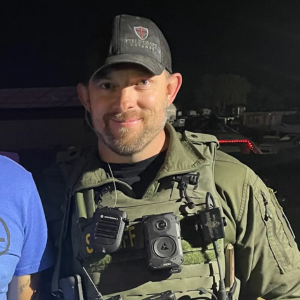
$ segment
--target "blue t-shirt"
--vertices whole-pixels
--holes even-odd
[[[19,165],[8,158],[0,155],[0,300],[6,300],[6,294],[8,289],[8,285],[14,276],[20,276],[32,274],[47,268],[53,264],[53,260],[48,251],[45,251],[47,240],[47,230],[45,218],[40,199],[34,182],[31,174]]]

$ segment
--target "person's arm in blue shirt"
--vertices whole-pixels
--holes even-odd
[[[39,272],[51,266],[52,262],[51,259],[51,255],[48,248],[45,249],[47,240],[47,227],[39,195],[33,181],[32,182],[31,191],[29,195],[28,204],[25,216],[26,223],[24,227],[24,242],[20,259],[16,268],[15,273],[8,289],[8,300],[28,300],[32,299],[33,295],[36,291],[38,284],[39,276]]]
[[[33,299],[33,296],[36,291],[37,285],[38,285],[39,273],[37,273],[30,275],[18,276],[14,276],[10,284],[9,285],[8,296],[7,300],[29,300]]]
[[[4,275],[4,282],[0,283],[0,300],[5,291],[5,281],[11,279],[7,291],[7,300],[30,300],[36,289],[39,272],[48,268],[53,264],[53,259],[48,247],[46,247],[47,241],[47,229],[45,217],[40,198],[33,180],[31,174],[18,165],[2,158],[1,164],[0,181],[1,200],[0,203],[0,215],[2,222],[2,229],[0,228],[2,235],[6,232],[4,238],[7,246],[2,256],[0,254],[0,274]]]

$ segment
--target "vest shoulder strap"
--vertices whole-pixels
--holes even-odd
[[[212,135],[200,133],[196,133],[188,131],[185,131],[184,134],[185,139],[191,143],[194,147],[200,156],[215,162],[216,151],[219,147],[219,143],[216,137]]]
[[[196,133],[188,131],[185,131],[184,134],[187,139],[194,144],[204,144],[215,143],[218,147],[219,145],[217,138],[215,136],[208,134],[200,133]]]

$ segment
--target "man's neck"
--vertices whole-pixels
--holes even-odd
[[[146,146],[143,150],[139,152],[129,156],[123,156],[119,155],[108,148],[102,141],[98,140],[98,150],[101,160],[112,163],[133,163],[141,161],[154,156],[163,151],[167,149],[169,144],[169,138],[166,134],[164,130],[162,130],[151,142],[150,144]]]

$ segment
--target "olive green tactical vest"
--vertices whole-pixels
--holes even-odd
[[[213,136],[185,132],[182,145],[189,151],[197,155],[200,159],[188,169],[168,172],[168,167],[164,168],[165,172],[160,172],[145,194],[143,199],[129,198],[131,187],[124,183],[112,178],[101,168],[95,167],[92,171],[84,172],[82,176],[71,174],[74,179],[72,190],[73,199],[72,220],[72,241],[74,257],[74,272],[81,275],[84,280],[88,300],[96,299],[97,294],[90,280],[105,297],[121,294],[124,299],[142,299],[156,293],[172,290],[178,299],[183,296],[200,299],[213,299],[212,293],[216,293],[220,280],[219,271],[212,243],[206,246],[200,235],[195,229],[195,219],[197,211],[205,209],[205,198],[207,191],[212,194],[217,206],[222,210],[220,203],[220,197],[216,190],[214,180],[214,160],[218,142]],[[146,215],[160,214],[173,211],[179,218],[181,226],[182,245],[184,260],[181,272],[172,274],[158,271],[151,271],[147,266],[146,262],[143,236],[140,222],[135,221]],[[95,198],[94,188],[105,187],[112,184],[114,180],[117,189],[105,194],[102,198],[101,206],[113,207],[117,198],[116,207],[128,213],[129,224],[124,233],[121,249],[112,254],[96,253],[90,244],[91,220],[97,205]],[[188,185],[187,193],[194,203],[196,208],[190,209],[185,199],[181,199],[178,187],[178,183],[172,180],[175,175],[192,174],[200,173],[198,186]],[[225,272],[224,241],[222,239],[217,241],[222,278]],[[82,263],[89,274],[89,279],[83,270]],[[203,287],[208,293],[203,293]],[[77,258],[81,258],[81,264]],[[202,287],[202,293],[198,292]]]

